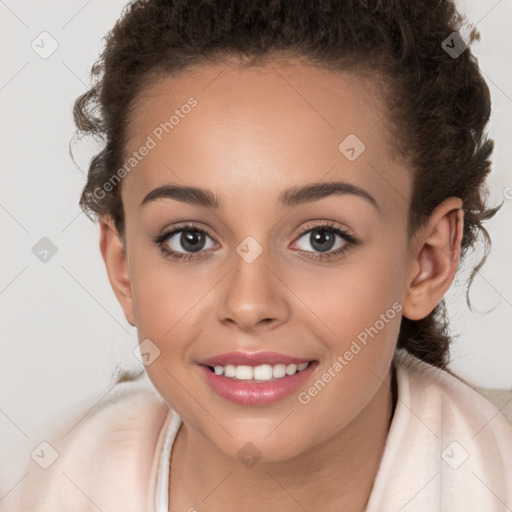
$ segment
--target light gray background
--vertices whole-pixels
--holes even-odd
[[[0,386],[0,499],[21,480],[28,454],[42,441],[35,436],[37,425],[82,399],[91,404],[110,391],[116,367],[142,369],[132,351],[137,345],[136,330],[128,324],[110,286],[98,245],[98,227],[79,211],[78,200],[86,175],[71,162],[67,147],[74,130],[71,112],[73,101],[89,87],[89,70],[103,46],[102,39],[121,13],[125,0],[29,1],[0,0],[0,34],[3,58],[0,68],[0,131],[2,186],[0,190],[0,220],[2,232],[2,272],[0,276],[1,337]],[[489,180],[491,205],[506,200],[500,214],[487,225],[494,243],[488,262],[475,280],[471,293],[475,312],[467,310],[463,290],[454,283],[447,296],[453,332],[462,334],[453,345],[451,368],[475,385],[512,389],[512,347],[509,322],[512,312],[512,239],[510,225],[512,218],[512,143],[512,39],[510,35],[512,0],[463,0],[458,6],[479,29],[482,39],[472,47],[490,87],[493,103],[493,116],[488,132],[496,141],[493,172]],[[45,30],[58,42],[58,48],[48,59],[42,59],[30,45]],[[42,237],[48,237],[59,251],[44,264],[32,253],[32,248]],[[97,146],[85,143],[75,152],[78,164],[84,172]]]

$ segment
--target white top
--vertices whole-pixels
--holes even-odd
[[[162,452],[160,458],[157,478],[156,489],[155,512],[168,512],[169,506],[168,500],[169,490],[168,486],[169,478],[169,466],[171,453],[175,438],[182,423],[181,418],[175,411],[168,425],[164,440]]]
[[[506,418],[489,402],[463,383],[446,372],[428,365],[400,350],[396,357],[398,398],[381,462],[365,512],[406,512],[459,511],[498,512],[512,511],[512,427]],[[156,512],[168,512],[168,498],[169,464],[173,443],[182,421],[175,412],[167,428],[159,465],[156,489]]]
[[[496,407],[460,380],[400,351],[396,358],[398,400],[381,461],[368,503],[367,512],[512,512],[512,426]],[[169,471],[172,447],[182,421],[149,381],[141,381],[118,383],[99,401],[75,408],[64,422],[62,415],[52,419],[51,428],[30,436],[31,453],[27,455],[27,468],[9,482],[0,482],[0,512],[98,512],[167,512]]]

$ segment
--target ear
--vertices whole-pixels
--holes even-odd
[[[129,277],[126,250],[115,226],[112,218],[108,216],[102,216],[99,221],[100,227],[100,249],[106,268],[111,286],[118,300],[124,311],[125,317],[130,325],[135,326],[131,285]]]
[[[425,225],[414,238],[411,248],[411,271],[408,278],[408,285],[403,305],[402,315],[411,320],[419,320],[427,317],[441,300],[453,281],[459,264],[463,231],[463,220],[462,199],[451,197],[441,203],[434,211]]]

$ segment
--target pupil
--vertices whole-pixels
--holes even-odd
[[[201,242],[205,243],[204,242],[204,235],[202,232],[195,230],[189,230],[187,231],[183,231],[180,238],[180,242],[184,248],[188,251],[195,252],[201,250],[202,246]]]
[[[310,237],[312,247],[313,247],[317,250],[324,252],[332,249],[334,242],[334,234],[327,230],[322,228],[313,230]]]

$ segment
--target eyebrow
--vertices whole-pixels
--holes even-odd
[[[348,194],[357,196],[366,200],[378,210],[380,210],[378,203],[368,192],[361,188],[346,182],[335,181],[333,182],[323,182],[293,187],[286,190],[281,193],[277,202],[283,206],[292,207],[323,199],[331,196]],[[141,206],[160,198],[168,198],[190,204],[217,210],[222,209],[222,203],[221,199],[209,190],[198,187],[175,185],[168,184],[156,188],[148,193],[141,202]]]

